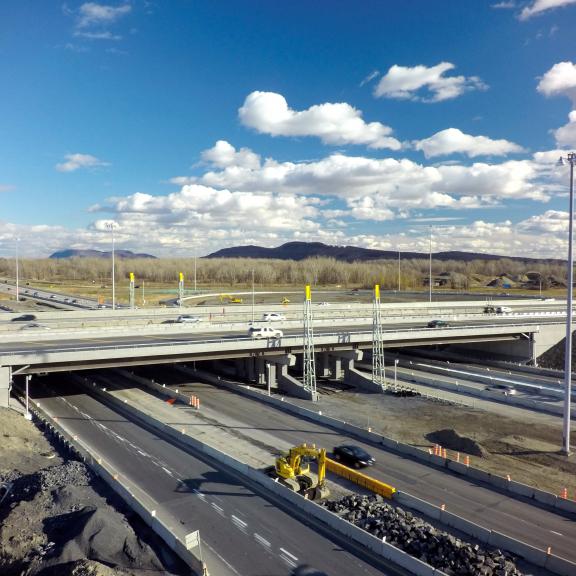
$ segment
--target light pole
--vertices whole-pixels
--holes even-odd
[[[112,277],[112,308],[114,311],[116,307],[115,288],[115,237],[114,232],[115,222],[110,222],[106,224],[107,228],[111,230],[112,240],[112,269],[111,273]]]
[[[16,271],[15,269],[16,277],[16,301],[19,302],[19,244],[20,238],[16,238],[15,259]]]
[[[196,247],[194,247],[194,290],[195,294],[197,290],[197,256]]]
[[[401,288],[401,252],[399,248],[398,253],[398,292],[400,292]]]
[[[574,202],[574,167],[576,163],[576,153],[570,152],[565,158],[561,157],[558,162],[559,165],[564,165],[566,161],[570,166],[569,195],[569,242],[567,271],[568,275],[567,296],[566,327],[565,352],[565,380],[564,384],[565,390],[563,421],[563,438],[562,453],[566,455],[570,455],[570,428],[571,406],[572,334],[572,312],[573,290],[573,224]]]
[[[254,278],[254,269],[252,269],[252,321],[253,325],[255,321],[255,297]]]
[[[429,231],[429,301],[431,304],[432,300],[432,226],[430,226]]]
[[[396,390],[397,386],[397,368],[399,361],[399,360],[397,357],[394,362],[394,387]]]

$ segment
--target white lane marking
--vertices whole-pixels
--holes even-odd
[[[248,524],[236,516],[234,515],[232,515],[232,520],[245,528],[247,525]]]
[[[161,468],[168,474],[168,475],[173,476],[172,472],[168,469],[164,467]]]
[[[287,556],[295,561],[298,561],[298,558],[286,550],[282,548],[280,548],[280,551]]]
[[[200,499],[205,501],[206,500],[206,496],[202,493],[196,489],[194,487],[193,491]]]
[[[269,549],[270,549],[271,545],[271,543],[257,533],[254,533],[254,537],[256,541],[265,547]]]
[[[137,449],[138,453],[142,455],[142,456],[146,456],[146,453],[142,451],[139,449]]]
[[[234,515],[231,516],[232,521],[237,528],[241,531],[245,533],[247,533],[246,531],[247,523],[243,521]]]
[[[218,505],[213,502],[211,502],[211,506],[223,517],[225,517],[224,509]]]
[[[564,535],[556,531],[552,530],[550,530],[550,532],[559,536],[563,536]]]
[[[209,545],[207,541],[203,540],[202,542],[202,546],[209,549],[215,556],[219,558],[232,572],[238,576],[242,576],[232,565],[211,546]]]

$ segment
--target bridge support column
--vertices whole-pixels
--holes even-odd
[[[320,352],[315,355],[316,368],[316,372],[317,376],[322,377],[331,377],[330,362],[329,363],[330,358],[329,353],[324,352]]]
[[[288,373],[288,368],[296,366],[297,358],[294,354],[285,354],[287,355],[269,357],[265,358],[266,363],[270,365],[269,372],[272,378],[274,375],[278,389],[288,395],[313,401],[317,401],[318,395],[311,392],[305,389],[300,381],[295,378]]]
[[[371,375],[361,372],[354,367],[354,361],[360,361],[363,357],[363,351],[359,350],[351,350],[337,353],[343,367],[344,377],[344,383],[372,392],[381,392],[383,391],[381,386],[373,381]]]
[[[276,364],[267,358],[263,357],[254,357],[255,365],[255,382],[259,385],[267,385],[269,389],[277,389],[278,387],[276,379]]]
[[[0,367],[0,407],[9,407],[9,398],[11,386],[12,376],[12,372],[10,367]]]

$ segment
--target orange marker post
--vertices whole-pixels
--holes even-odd
[[[444,448],[442,451],[442,457],[445,459],[447,459],[447,450]]]
[[[465,458],[465,465],[468,466],[469,466],[470,460],[468,454]]]
[[[567,499],[568,497],[568,492],[566,487],[564,487],[561,492],[560,497],[564,499]]]

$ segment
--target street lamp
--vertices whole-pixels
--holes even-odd
[[[399,360],[397,357],[394,361],[394,387],[396,390],[397,386],[397,368],[399,361]]]
[[[16,279],[16,301],[19,302],[19,246],[20,238],[16,238],[15,257],[15,265],[16,267],[15,271]]]
[[[430,226],[429,231],[429,301],[431,304],[432,300],[432,226]]]
[[[564,384],[565,390],[563,421],[563,438],[562,453],[566,455],[570,455],[570,428],[571,406],[572,334],[572,312],[573,290],[573,224],[574,202],[574,167],[576,163],[576,153],[572,152],[567,154],[565,158],[560,157],[558,163],[561,167],[567,163],[570,167],[569,194],[569,201],[570,205],[569,214],[569,243],[567,271],[568,275],[567,296],[566,328],[565,351],[565,380]]]
[[[114,233],[115,223],[114,221],[106,223],[106,227],[111,230],[112,240],[112,269],[111,273],[112,279],[112,308],[114,311],[116,307],[115,288],[115,237]]]
[[[253,268],[252,271],[252,324],[254,324],[255,320],[255,297],[254,276],[255,272]]]
[[[398,250],[398,292],[402,291],[401,290],[401,252],[399,248]]]

